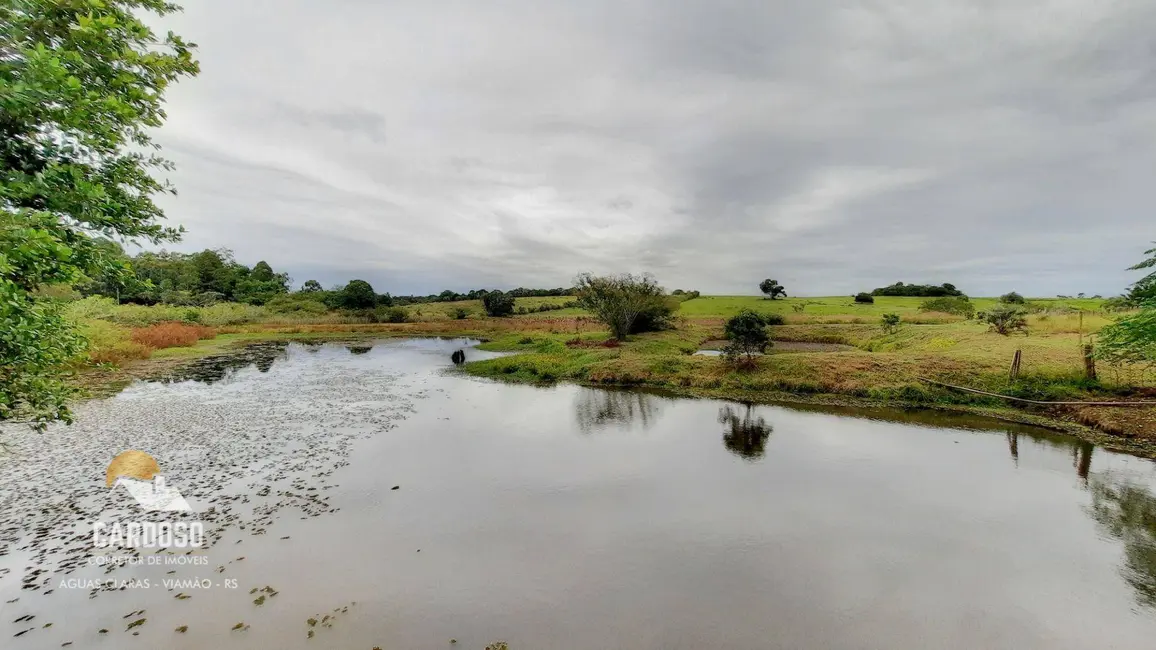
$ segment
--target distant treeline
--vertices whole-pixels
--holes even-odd
[[[145,252],[129,257],[116,242],[104,240],[99,243],[102,254],[128,272],[96,274],[77,283],[76,288],[81,294],[106,296],[123,303],[206,306],[219,302],[237,302],[263,306],[272,302],[299,307],[301,302],[320,303],[329,308],[360,308],[484,299],[488,294],[501,293],[514,298],[561,296],[575,296],[574,288],[534,289],[521,287],[505,292],[494,289],[476,289],[463,293],[446,290],[439,294],[396,296],[387,293],[377,294],[366,281],[355,279],[327,290],[316,280],[306,280],[299,291],[291,292],[291,280],[287,273],[277,273],[266,261],[259,261],[251,268],[235,260],[232,252],[226,249],[206,250],[197,253]]]
[[[406,296],[393,296],[393,302],[398,305],[431,303],[440,302],[451,302],[482,299],[488,294],[493,293],[499,290],[474,289],[464,293],[458,293],[451,290],[445,290],[438,294],[432,294],[425,296],[410,295]],[[535,289],[520,287],[503,293],[515,298],[534,297],[548,297],[575,296],[577,291],[573,288]]]
[[[962,296],[965,295],[952,284],[948,283],[937,285],[906,284],[902,282],[896,282],[895,284],[875,289],[870,294],[874,296],[904,296],[927,297]]]
[[[206,305],[226,301],[261,305],[278,296],[289,292],[290,278],[286,273],[276,273],[266,261],[259,261],[251,268],[236,261],[229,250],[205,250],[197,253],[145,252],[129,257],[117,243],[102,239],[98,244],[102,256],[128,272],[118,273],[112,272],[96,273],[78,283],[76,289],[84,295],[101,295],[113,298],[123,303],[194,305]]]

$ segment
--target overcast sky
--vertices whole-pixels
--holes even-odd
[[[483,287],[566,286],[577,272],[651,271],[665,287],[752,295],[763,277],[777,278],[794,295],[845,294],[895,282],[953,282],[970,294],[1116,294],[1140,274],[1125,271],[1156,236],[1156,3],[1151,0],[793,0],[533,0],[185,0],[186,12],[163,23],[198,44],[202,73],[169,91],[168,122],[157,138],[179,169],[171,175],[181,195],[162,201],[170,220],[189,230],[179,250],[226,247],[250,265],[262,258],[300,282],[315,278],[327,286],[356,276],[394,294]]]

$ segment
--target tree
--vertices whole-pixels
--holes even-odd
[[[885,333],[891,334],[899,330],[901,319],[899,315],[894,313],[886,313],[881,318],[881,326]]]
[[[664,291],[650,274],[635,275],[627,273],[618,275],[596,276],[586,272],[575,278],[578,305],[588,310],[609,328],[613,338],[622,341],[631,333],[636,332],[637,323],[644,322],[647,328],[665,327],[674,309],[668,302]]]
[[[775,299],[780,296],[786,297],[787,295],[784,287],[775,280],[771,279],[765,279],[759,285],[760,291],[766,295],[771,299]]]
[[[874,298],[872,294],[864,292],[860,292],[854,296],[854,302],[864,304],[874,304]]]
[[[152,198],[173,188],[150,175],[153,169],[170,170],[172,165],[155,154],[150,133],[164,122],[163,97],[168,84],[199,71],[191,53],[193,46],[171,33],[159,39],[141,18],[150,13],[164,16],[180,8],[163,0],[118,0],[62,2],[58,0],[22,0],[0,3],[0,346],[0,420],[24,419],[41,428],[50,420],[70,418],[66,404],[70,392],[61,378],[67,363],[83,348],[83,341],[53,306],[36,298],[35,291],[46,284],[77,282],[83,272],[100,274],[118,265],[94,244],[93,236],[130,241],[142,238],[154,242],[176,239],[180,231],[160,225],[163,214]]]
[[[1156,300],[1156,248],[1150,248],[1143,253],[1148,257],[1128,270],[1139,270],[1154,269],[1131,286],[1128,295],[1129,301],[1136,305],[1149,301]]]
[[[1018,304],[1022,305],[1026,302],[1024,297],[1020,294],[1014,291],[1012,291],[999,297],[999,302],[1007,304]]]
[[[318,281],[314,280],[308,280],[302,285],[301,292],[310,293],[320,292],[323,291],[322,285]]]
[[[1027,333],[1028,328],[1026,320],[1026,313],[1022,308],[1008,304],[1000,304],[985,313],[984,320],[988,323],[990,330],[1002,335],[1007,336],[1016,331]]]
[[[358,279],[353,279],[340,292],[340,296],[338,302],[341,307],[348,309],[371,309],[375,307],[377,303],[377,296],[372,287],[368,282]]]
[[[747,364],[753,363],[754,354],[762,354],[771,343],[766,328],[769,322],[763,315],[748,309],[744,309],[725,323],[724,332],[730,342],[724,350],[724,355],[730,362],[743,362]]]
[[[482,298],[483,306],[487,314],[494,317],[505,317],[511,315],[514,311],[515,305],[515,301],[514,297],[506,293],[499,291],[490,291]]]
[[[259,282],[270,282],[274,280],[274,273],[270,265],[266,261],[261,260],[253,267],[250,273],[250,278]]]
[[[1138,313],[1121,319],[1101,329],[1097,338],[1096,353],[1098,357],[1114,363],[1156,364],[1156,301],[1144,304]]]

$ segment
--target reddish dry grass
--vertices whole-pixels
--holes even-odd
[[[187,324],[176,322],[166,322],[147,327],[134,329],[132,333],[132,338],[135,343],[154,349],[193,346],[199,339],[212,338],[215,334],[214,329],[203,326]]]

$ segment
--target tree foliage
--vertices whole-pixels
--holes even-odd
[[[499,291],[493,291],[484,295],[482,299],[484,309],[489,316],[498,317],[505,317],[513,314],[515,307],[515,299],[512,295]]]
[[[760,291],[771,299],[777,299],[779,296],[786,297],[787,295],[784,287],[775,280],[771,279],[764,279],[759,285]]]
[[[901,319],[899,315],[894,313],[886,313],[881,318],[881,326],[885,333],[891,334],[899,330]]]
[[[984,319],[988,324],[990,330],[1002,335],[1007,336],[1014,332],[1019,331],[1026,334],[1028,329],[1025,310],[1020,307],[1008,304],[1000,304],[984,313]]]
[[[355,310],[372,309],[377,305],[378,298],[372,287],[368,282],[358,279],[353,279],[339,292],[339,304],[342,308]]]
[[[963,316],[970,318],[975,315],[976,309],[966,296],[956,296],[952,297],[942,297],[934,298],[921,302],[919,309],[924,312],[939,312]]]
[[[1121,319],[1101,329],[1097,338],[1097,355],[1101,358],[1113,362],[1148,364],[1156,364],[1156,301],[1143,304],[1139,312]]]
[[[762,354],[771,343],[767,328],[768,322],[765,316],[748,309],[743,309],[739,313],[727,320],[724,326],[724,332],[729,342],[723,352],[728,361],[751,363],[755,354]]]
[[[860,292],[854,296],[854,302],[864,304],[874,304],[874,297],[870,294],[866,292]]]
[[[150,132],[164,122],[163,97],[168,84],[199,71],[188,43],[172,33],[158,38],[141,18],[149,13],[164,16],[180,8],[162,0],[10,0],[0,4],[0,419],[26,419],[39,426],[51,420],[69,418],[65,402],[70,394],[60,376],[68,362],[84,345],[51,305],[38,301],[34,292],[43,285],[79,282],[85,275],[114,286],[125,267],[96,238],[160,241],[175,239],[180,231],[160,225],[163,215],[152,198],[173,189],[151,173],[172,166],[154,153]]]
[[[650,274],[635,275],[627,274],[600,276],[587,273],[578,276],[575,280],[579,305],[592,313],[609,328],[613,337],[618,340],[624,340],[629,334],[641,331],[668,327],[677,305],[670,302],[663,289]]]
[[[1127,298],[1132,305],[1137,306],[1147,302],[1156,301],[1156,248],[1152,248],[1143,252],[1147,257],[1139,263],[1129,268],[1129,270],[1141,270],[1154,269],[1130,286]]]
[[[951,296],[960,296],[964,294],[951,283],[945,283],[941,285],[929,285],[907,284],[897,281],[894,285],[874,289],[871,294],[877,296],[905,296],[928,297]]]
[[[1022,305],[1026,303],[1025,298],[1020,294],[1014,291],[999,296],[999,302],[1007,304],[1017,304]]]

